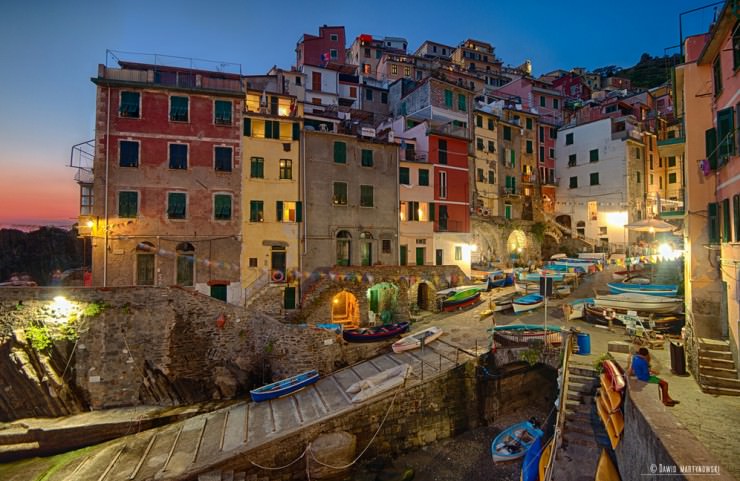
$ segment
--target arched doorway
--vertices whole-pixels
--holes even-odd
[[[515,263],[521,259],[526,252],[527,242],[526,234],[521,230],[517,229],[512,231],[507,240],[507,249],[511,260]]]
[[[569,215],[560,215],[555,218],[555,222],[561,226],[567,228],[568,230],[572,229],[572,225],[571,216]]]
[[[394,284],[387,282],[382,282],[372,286],[367,290],[368,306],[369,316],[371,320],[378,320],[383,323],[387,323],[392,321],[397,309],[399,288]]]
[[[371,233],[365,231],[360,234],[360,244],[361,266],[371,266],[373,263],[373,237]]]
[[[409,288],[409,296],[410,302],[415,301],[415,305],[418,309],[431,312],[435,312],[435,290],[433,285],[427,281],[420,281]]]
[[[341,266],[347,266],[351,264],[351,235],[347,230],[342,230],[336,233],[336,265]]]
[[[194,246],[186,241],[177,245],[176,250],[176,285],[180,286],[189,287],[194,286],[195,270],[195,263]]]
[[[345,328],[355,328],[359,326],[359,307],[357,299],[350,291],[341,291],[332,298],[331,309],[331,322],[334,323],[341,324]]]

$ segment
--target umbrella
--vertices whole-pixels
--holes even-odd
[[[652,233],[659,232],[668,232],[676,230],[676,226],[661,220],[653,218],[649,219],[645,219],[625,225],[624,228],[640,232],[648,232]]]

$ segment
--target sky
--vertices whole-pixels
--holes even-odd
[[[243,74],[264,74],[274,65],[288,69],[295,61],[295,45],[303,33],[318,34],[319,25],[345,25],[348,45],[359,34],[406,37],[411,53],[426,39],[455,46],[468,38],[490,42],[505,65],[516,66],[531,59],[534,76],[560,68],[584,67],[590,69],[608,65],[632,66],[644,52],[658,57],[679,44],[679,14],[712,3],[693,0],[622,1],[609,3],[579,0],[563,1],[418,1],[289,0],[267,1],[239,0],[181,1],[167,0],[31,0],[3,0],[0,13],[0,227],[30,228],[46,225],[72,225],[79,211],[79,189],[74,179],[75,169],[69,167],[71,146],[94,138],[95,86],[89,79],[97,74],[97,65],[106,62],[106,50],[150,53],[239,63]],[[712,19],[712,8],[684,17],[684,35],[704,32]]]

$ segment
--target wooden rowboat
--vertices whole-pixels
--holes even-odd
[[[350,400],[354,403],[362,402],[373,397],[403,384],[406,378],[411,372],[411,367],[405,363],[375,374],[350,385],[345,391],[352,396]]]
[[[679,298],[658,296],[635,292],[625,292],[625,293],[606,295],[599,295],[595,297],[594,304],[599,307],[610,308],[659,313],[670,313],[679,311],[684,305],[683,299]]]
[[[442,310],[446,311],[450,311],[463,308],[473,304],[479,301],[481,293],[481,290],[477,288],[471,288],[456,293],[442,301]]]
[[[392,348],[394,352],[399,353],[408,350],[412,350],[420,347],[423,340],[425,345],[435,340],[443,334],[442,328],[433,326],[423,330],[404,337],[393,344]]]
[[[315,370],[310,370],[291,377],[266,385],[256,389],[250,390],[251,399],[255,402],[259,402],[277,398],[294,392],[308,385],[315,383],[319,378],[319,373]]]
[[[625,384],[624,374],[621,369],[614,361],[608,360],[604,360],[602,364],[604,374],[608,380],[612,389],[617,392],[621,392],[625,388],[626,382]]]
[[[399,335],[409,330],[409,322],[401,322],[398,323],[372,327],[366,328],[361,328],[345,330],[342,333],[343,339],[348,342],[362,343],[363,342],[375,342],[385,340]]]
[[[515,313],[519,313],[528,311],[533,310],[543,305],[544,301],[544,297],[539,294],[530,294],[513,300],[512,305]]]
[[[656,296],[671,297],[676,297],[678,289],[676,284],[641,284],[619,283],[607,283],[611,294],[630,293],[638,293]]]
[[[516,324],[512,325],[496,326],[486,330],[491,333],[500,340],[512,343],[528,343],[534,340],[539,340],[543,341],[546,339],[548,344],[562,344],[562,329],[558,326],[547,326],[531,324]]]
[[[597,466],[595,477],[595,481],[621,481],[620,476],[614,464],[605,449],[602,449]]]
[[[543,431],[536,427],[529,421],[518,423],[507,428],[494,438],[491,447],[492,456],[494,463],[499,462],[510,461],[518,459],[525,455],[527,451],[537,439],[543,437]]]

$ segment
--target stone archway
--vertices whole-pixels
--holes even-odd
[[[345,328],[355,328],[359,326],[360,313],[358,300],[353,293],[343,290],[333,296],[331,304],[331,323],[340,324]]]
[[[481,263],[495,265],[507,261],[507,253],[504,242],[502,238],[503,234],[499,226],[488,221],[473,220],[472,225],[472,232],[475,244],[477,245]]]
[[[386,323],[391,322],[397,313],[398,303],[400,288],[396,285],[390,282],[380,282],[367,289],[368,311],[368,315],[371,321]]]
[[[560,243],[557,237],[550,232],[551,231],[546,231],[543,237],[543,240],[541,250],[542,259],[546,260],[551,258],[551,256],[559,252],[560,252]]]
[[[436,306],[435,302],[436,298],[436,290],[433,284],[428,281],[423,280],[416,283],[409,288],[409,305],[414,306],[420,310],[432,312],[436,312]]]

